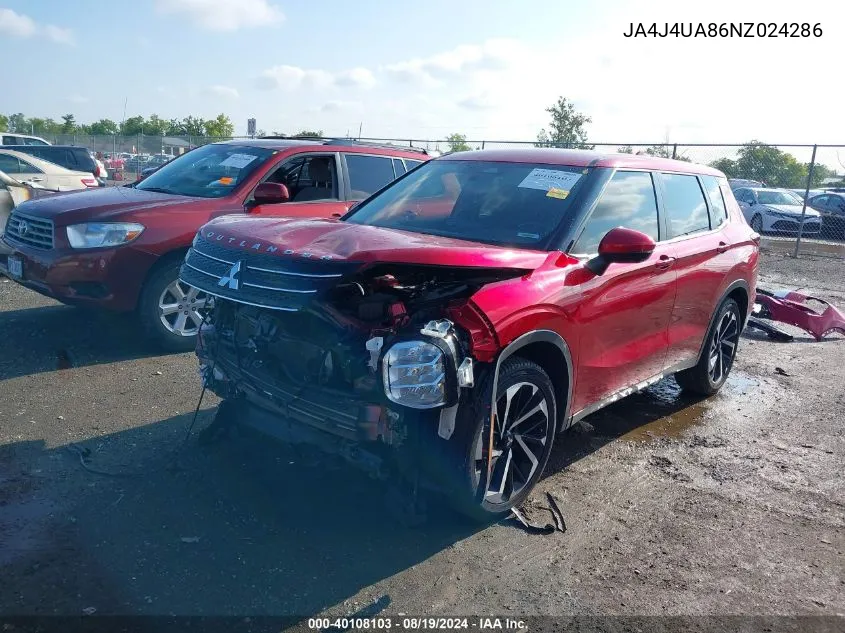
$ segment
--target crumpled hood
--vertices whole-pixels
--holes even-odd
[[[798,205],[786,205],[764,204],[763,207],[775,213],[794,215],[800,216],[802,213],[802,206]],[[806,216],[818,217],[821,214],[807,205],[806,212]]]
[[[126,213],[166,207],[207,204],[208,200],[140,190],[133,187],[100,187],[65,193],[58,195],[29,201],[19,207],[20,211],[30,215],[52,219],[58,225],[65,225],[87,221],[100,221],[117,218]]]
[[[535,270],[549,258],[548,252],[495,246],[469,241],[332,220],[245,217],[241,216],[227,216],[213,220],[200,229],[200,236],[207,241],[253,253],[272,253],[276,256],[366,263],[397,262],[413,264],[464,267],[487,267]]]

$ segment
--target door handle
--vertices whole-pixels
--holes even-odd
[[[728,249],[729,248],[728,244],[723,241],[720,241],[717,248],[717,253],[722,254],[720,253],[725,253]]]
[[[331,214],[331,217],[335,218],[339,218],[342,217],[343,214],[339,212],[336,212]]]
[[[675,262],[677,258],[665,255],[661,255],[658,262],[655,264],[655,268],[660,270],[664,270],[670,268]]]

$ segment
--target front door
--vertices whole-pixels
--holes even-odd
[[[644,263],[612,263],[602,275],[589,278],[580,286],[582,291],[575,313],[579,335],[576,381],[573,392],[573,412],[578,412],[620,391],[658,374],[665,366],[668,343],[668,326],[675,299],[676,276],[672,246],[659,241],[662,236],[652,174],[640,171],[617,171],[612,177],[587,221],[584,229],[571,250],[572,254],[591,256],[597,253],[599,241],[611,229],[620,226],[638,230],[651,236],[658,243],[654,252]]]

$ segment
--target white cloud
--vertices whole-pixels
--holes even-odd
[[[34,36],[43,36],[57,43],[72,45],[75,43],[72,30],[49,24],[43,26],[39,25],[30,17],[6,8],[0,8],[0,33],[16,37],[26,38]]]
[[[75,45],[75,39],[71,30],[66,28],[62,28],[57,26],[48,24],[44,28],[45,35],[51,40],[57,43],[71,45]]]
[[[37,29],[35,22],[26,15],[19,14],[10,9],[4,8],[0,8],[0,33],[18,37],[28,37],[34,35]]]
[[[458,101],[458,105],[463,108],[476,111],[495,109],[495,106],[493,102],[487,94],[477,94],[475,95],[471,95]]]
[[[266,0],[156,0],[156,8],[159,13],[180,15],[188,18],[197,26],[206,30],[219,31],[234,31],[239,29],[274,25],[280,23],[286,18],[280,9]]]
[[[361,102],[355,101],[331,100],[322,105],[317,111],[327,113],[345,110],[350,111],[357,111],[362,109],[363,105]]]
[[[202,90],[204,95],[229,99],[238,99],[240,96],[238,92],[235,88],[223,85],[213,85]]]
[[[76,104],[80,104],[85,103],[89,101],[89,99],[79,94],[74,94],[68,97],[68,101]]]
[[[395,79],[405,82],[416,82],[429,85],[438,84],[442,81],[454,78],[462,78],[480,71],[500,71],[506,69],[522,54],[523,46],[517,40],[500,39],[489,40],[479,45],[461,45],[449,51],[439,53],[423,58],[417,58],[385,66],[384,71]]]
[[[278,89],[293,90],[301,86],[313,88],[323,88],[334,86],[345,88],[355,87],[362,88],[369,88],[376,84],[376,79],[371,71],[362,67],[358,67],[335,74],[321,69],[304,69],[296,66],[286,65],[279,65],[263,70],[256,79],[256,86],[263,89]]]

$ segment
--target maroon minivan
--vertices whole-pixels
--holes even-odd
[[[207,295],[178,281],[179,267],[199,227],[211,219],[228,213],[296,217],[341,217],[355,202],[363,199],[429,158],[424,150],[355,142],[350,140],[309,140],[264,138],[207,144],[171,161],[144,179],[128,186],[75,192],[24,203],[12,212],[2,239],[5,255],[0,255],[0,270],[20,284],[67,304],[95,305],[121,312],[137,311],[144,329],[162,348],[176,352],[193,349]]]

